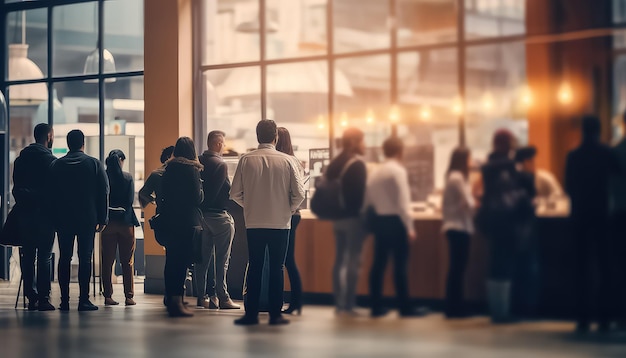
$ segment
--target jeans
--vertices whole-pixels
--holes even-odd
[[[111,221],[102,233],[102,282],[105,298],[111,298],[113,292],[112,279],[112,269],[116,256],[116,252],[119,247],[119,257],[122,268],[125,298],[133,298],[134,294],[134,256],[136,241],[135,243],[134,227],[124,223]]]
[[[450,315],[461,314],[463,310],[463,304],[464,276],[469,257],[470,239],[470,234],[466,232],[453,230],[446,231],[449,247],[449,266],[446,287],[446,302],[445,306],[446,314]]]
[[[301,220],[301,215],[293,215],[291,221],[291,227],[289,235],[289,240],[285,264],[289,278],[291,293],[290,306],[295,307],[300,307],[302,304],[302,284],[300,275],[295,260],[295,246],[296,230]]]
[[[272,319],[281,315],[281,310],[283,302],[284,278],[284,263],[288,244],[289,234],[289,230],[277,229],[247,229],[247,237],[249,266],[247,280],[247,298],[245,304],[246,316],[251,317],[257,317],[259,310],[259,304],[261,288],[262,272],[263,268],[266,248],[268,249],[269,255],[269,314]]]
[[[23,245],[20,249],[20,262],[24,284],[24,294],[30,301],[45,300],[49,299],[51,287],[50,279],[51,275],[50,268],[52,252],[55,236],[54,230],[51,225],[34,214],[33,216],[24,217],[19,219],[20,232],[23,234]]]
[[[373,226],[375,237],[375,245],[374,260],[370,274],[370,291],[373,311],[382,309],[382,295],[384,276],[389,254],[393,254],[394,266],[394,280],[398,301],[398,308],[402,313],[410,309],[408,292],[407,267],[409,255],[409,247],[407,231],[400,217],[398,216],[376,216],[373,221]]]
[[[89,300],[89,285],[92,272],[92,258],[94,247],[95,231],[95,227],[67,229],[59,230],[58,235],[60,256],[58,267],[58,277],[61,295],[61,301],[65,302],[69,301],[69,290],[71,262],[74,250],[74,243],[76,239],[78,243],[79,271],[78,274],[80,293],[79,300]]]
[[[185,290],[185,280],[187,276],[187,269],[193,260],[193,244],[194,236],[199,234],[199,228],[189,227],[185,229],[181,228],[178,230],[170,229],[166,230],[171,232],[163,232],[163,235],[168,235],[167,239],[166,254],[166,260],[164,270],[165,291],[167,297],[176,296],[184,296]]]
[[[198,297],[201,298],[205,292],[209,296],[213,296],[217,295],[220,301],[225,301],[230,298],[227,287],[227,274],[234,235],[234,221],[231,215],[227,212],[219,213],[213,213],[205,212],[203,226],[201,255],[202,261],[194,263],[194,281]]]
[[[361,262],[361,255],[363,244],[367,234],[360,218],[349,218],[340,220],[334,221],[334,229],[336,244],[335,261],[333,271],[333,288],[336,307],[337,311],[350,311],[356,306],[356,289]]]

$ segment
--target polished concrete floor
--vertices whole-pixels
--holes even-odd
[[[262,324],[255,327],[237,327],[232,322],[241,312],[198,310],[193,318],[167,319],[160,296],[137,294],[138,305],[133,307],[104,307],[100,296],[93,301],[101,307],[97,312],[76,312],[74,301],[70,313],[52,312],[29,312],[22,309],[14,310],[16,285],[0,281],[0,358],[23,357],[223,357],[461,357],[465,358],[516,357],[532,358],[557,357],[626,357],[626,334],[614,333],[607,335],[592,334],[582,337],[572,334],[573,324],[566,322],[538,322],[513,325],[493,326],[483,317],[448,322],[437,314],[417,319],[399,319],[394,313],[382,319],[373,320],[364,315],[358,318],[336,318],[330,306],[306,306],[301,317],[292,317],[291,326],[271,327],[266,324],[268,318],[261,316]],[[58,304],[58,291],[55,286],[53,303]],[[117,298],[121,299],[121,285],[116,285]],[[77,292],[77,287],[72,287],[72,292]]]

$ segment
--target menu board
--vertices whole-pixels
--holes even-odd
[[[309,149],[309,166],[310,184],[312,188],[314,187],[316,178],[322,176],[326,168],[330,162],[330,152],[329,148],[321,148],[317,149]]]
[[[432,144],[425,145],[409,146],[404,149],[404,161],[408,174],[412,201],[426,201],[427,197],[434,191],[434,148]]]

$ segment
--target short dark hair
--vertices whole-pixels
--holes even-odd
[[[598,117],[593,115],[585,115],[582,120],[582,133],[584,138],[590,138],[588,139],[594,138],[599,136],[601,131],[601,123]]]
[[[536,156],[537,152],[537,151],[536,147],[532,146],[528,146],[520,148],[516,151],[515,157],[515,161],[519,163],[521,163],[527,160],[532,159]]]
[[[342,147],[343,151],[348,151],[353,152],[364,139],[364,132],[357,128],[352,127],[345,130],[342,137]]]
[[[85,143],[85,138],[84,133],[80,130],[76,129],[71,131],[67,134],[67,144],[70,151],[77,151],[81,149],[84,145]]]
[[[207,138],[207,146],[210,147],[216,142],[219,137],[224,137],[226,136],[225,132],[224,132],[220,130],[216,130],[209,132]]]
[[[195,145],[192,139],[188,137],[182,137],[177,140],[174,151],[173,153],[174,157],[182,157],[191,160],[197,160],[196,150],[195,149]]]
[[[260,144],[265,144],[272,143],[276,139],[277,135],[277,124],[272,120],[265,119],[258,122],[256,129],[257,139]]]
[[[289,155],[294,156],[294,152],[289,131],[285,128],[283,127],[279,127],[278,130],[278,142],[276,148],[277,150],[281,152]]]
[[[392,136],[384,141],[383,146],[383,153],[386,158],[391,158],[401,154],[404,148],[404,144],[402,140],[396,136]]]
[[[513,149],[514,143],[514,137],[512,133],[507,129],[500,129],[495,132],[493,139],[493,148],[494,152],[501,153],[509,153]]]
[[[164,164],[173,154],[175,147],[173,146],[169,146],[165,148],[162,151],[160,159],[161,163]]]
[[[35,126],[34,131],[34,138],[36,143],[44,143],[47,139],[48,133],[49,135],[52,131],[52,127],[48,124],[44,123],[40,123]]]

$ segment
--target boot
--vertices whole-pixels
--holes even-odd
[[[182,300],[182,296],[170,296],[167,301],[167,310],[170,317],[190,317],[195,315],[185,307]]]
[[[511,281],[500,281],[490,280],[487,284],[487,289],[490,313],[491,317],[493,323],[508,323],[512,321],[512,317],[510,316],[511,286]]]

